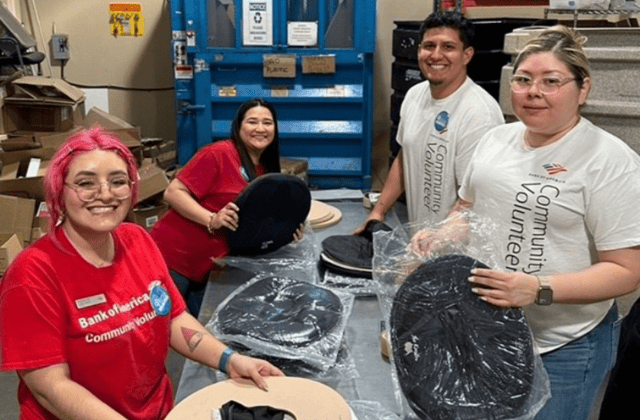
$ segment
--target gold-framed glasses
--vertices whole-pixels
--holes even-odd
[[[97,198],[101,191],[102,186],[106,185],[112,196],[117,199],[122,200],[129,198],[132,194],[132,184],[129,178],[125,176],[121,176],[119,177],[115,177],[106,181],[99,181],[96,179],[83,179],[75,183],[65,183],[65,185],[73,189],[80,200],[84,202],[91,202]]]
[[[552,95],[557,94],[562,86],[576,79],[572,77],[570,78],[563,78],[555,76],[546,76],[535,80],[528,76],[524,75],[512,75],[510,82],[511,88],[514,93],[523,93],[528,92],[535,83],[540,93],[547,95]]]

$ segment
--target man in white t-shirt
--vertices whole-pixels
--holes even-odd
[[[467,76],[467,66],[475,53],[471,44],[474,33],[472,22],[455,12],[435,12],[427,17],[420,29],[421,42],[418,51],[418,61],[422,73],[427,80],[412,87],[407,93],[401,107],[400,118],[397,140],[402,147],[391,167],[377,203],[366,220],[383,220],[402,193],[406,193],[409,222],[428,222],[437,223],[445,219],[458,198],[457,192],[473,151],[478,141],[487,130],[504,123],[503,114],[496,100]],[[360,232],[364,225],[354,232]]]

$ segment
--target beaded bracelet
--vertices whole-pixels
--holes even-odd
[[[235,351],[229,348],[226,348],[223,352],[221,356],[219,361],[218,368],[221,372],[228,375],[228,369],[231,356],[236,353]]]

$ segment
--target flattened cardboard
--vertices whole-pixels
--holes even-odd
[[[60,79],[35,76],[24,76],[11,82],[12,94],[4,99],[3,114],[3,123],[5,132],[24,130],[29,131],[67,131],[77,124],[81,124],[84,118],[84,103],[85,97],[83,91]]]
[[[49,160],[56,151],[52,148],[39,148],[41,149],[26,150],[10,152],[0,154],[0,161],[3,167],[0,178],[0,194],[6,194],[15,195],[27,198],[32,198],[38,201],[44,201],[44,192],[42,182],[44,172]],[[38,158],[42,159],[39,175],[31,178],[14,178],[21,160],[30,157]],[[30,238],[26,236],[26,241]]]
[[[304,378],[290,377],[267,377],[268,392],[261,390],[250,380],[228,380],[216,383],[200,390],[181,401],[168,415],[165,420],[212,420],[212,409],[218,409],[231,400],[238,402],[247,407],[268,406],[291,413],[298,420],[348,420],[352,418],[351,411],[345,400],[333,389],[319,382]]]
[[[0,233],[17,234],[22,244],[30,243],[31,233],[36,200],[4,195],[0,194],[0,213],[3,217],[0,217]]]
[[[150,231],[158,220],[169,210],[169,204],[161,200],[154,200],[151,202],[149,200],[141,205],[136,206],[128,213],[127,220],[137,224]]]
[[[265,54],[263,57],[263,77],[268,78],[296,78],[296,56],[289,54]]]
[[[302,74],[334,74],[336,71],[336,55],[316,55],[314,56],[304,56],[302,59]]]
[[[131,128],[135,128],[133,125],[96,107],[92,107],[88,112],[85,118],[83,126],[86,128],[91,128],[93,125],[98,124],[102,127],[109,130],[114,129]]]
[[[169,184],[169,181],[165,173],[161,168],[154,164],[148,164],[140,167],[138,171],[140,179],[138,181],[138,203],[163,192]]]
[[[75,105],[85,100],[84,92],[80,89],[73,86],[61,79],[36,76],[24,76],[20,78],[12,81],[13,94],[4,100],[8,103],[20,103],[31,104],[35,103],[57,105]]]
[[[15,258],[20,252],[23,248],[17,235],[18,234],[4,234],[0,233],[0,276],[4,275],[8,267]]]

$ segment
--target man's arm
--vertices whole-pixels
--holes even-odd
[[[395,203],[404,191],[403,156],[401,149],[391,165],[386,179],[379,197],[378,201],[363,224],[354,231],[353,234],[358,234],[362,232],[367,222],[371,220],[376,220],[383,221],[386,215],[391,209]]]

